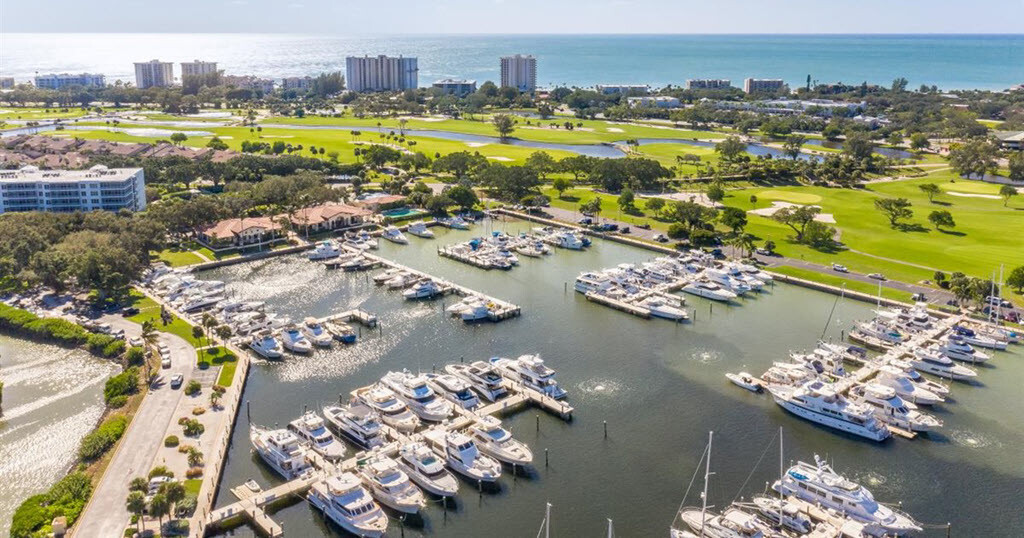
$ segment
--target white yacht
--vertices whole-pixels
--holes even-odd
[[[755,496],[751,501],[761,516],[775,525],[779,525],[781,516],[781,526],[799,534],[809,534],[814,527],[813,522],[801,511],[799,506],[790,501],[766,496]]]
[[[823,382],[815,380],[798,387],[771,385],[769,389],[776,403],[791,413],[816,423],[876,441],[882,441],[890,437],[890,431],[873,417],[871,410],[861,405],[852,403]]]
[[[737,294],[714,283],[704,280],[696,280],[685,285],[681,291],[716,301],[727,302],[737,297]]]
[[[373,276],[372,278],[375,284],[381,285],[394,278],[403,272],[400,268],[390,268],[386,270]]]
[[[404,288],[412,284],[421,278],[407,271],[403,271],[383,283],[389,288],[392,289]]]
[[[871,322],[857,324],[857,328],[863,333],[878,339],[888,344],[892,345],[901,344],[906,340],[906,336],[895,329],[876,320]]]
[[[382,383],[393,391],[399,399],[405,402],[411,410],[423,420],[434,422],[439,422],[448,418],[453,412],[452,404],[436,396],[433,389],[428,385],[426,376],[420,375],[415,375],[407,371],[398,372],[393,370],[383,376]]]
[[[923,405],[934,405],[944,401],[944,397],[929,390],[915,383],[901,370],[891,365],[887,364],[880,367],[875,378],[875,382],[882,385],[893,388],[899,396],[916,404]]]
[[[359,474],[364,484],[378,501],[391,508],[402,513],[413,514],[419,512],[426,504],[423,494],[410,480],[393,459],[385,456],[378,456],[359,468]]]
[[[732,277],[724,271],[711,268],[704,270],[704,277],[723,288],[727,289],[739,296],[744,295],[752,290],[752,287],[739,279]]]
[[[602,293],[607,291],[613,287],[613,282],[608,276],[600,273],[588,272],[583,272],[575,279],[574,289],[578,292],[585,294],[591,292],[598,293]]]
[[[305,319],[304,323],[303,332],[307,339],[315,345],[319,347],[331,347],[333,340],[332,336],[321,323],[314,318],[310,317]]]
[[[484,361],[476,361],[468,365],[464,364],[450,364],[445,367],[446,372],[466,380],[477,392],[490,402],[494,402],[506,395],[507,391],[503,385],[503,377],[494,366]]]
[[[901,399],[893,388],[876,383],[870,383],[863,385],[855,385],[850,389],[849,396],[851,401],[862,404],[869,407],[876,418],[885,423],[905,430],[917,432],[930,431],[941,426],[941,422],[933,416],[919,412],[913,405]]]
[[[555,245],[562,248],[573,250],[582,250],[586,245],[585,241],[581,240],[573,231],[564,231],[562,232],[556,232],[551,236]]]
[[[682,509],[679,514],[680,519],[698,536],[710,538],[783,538],[784,535],[775,533],[766,533],[767,527],[760,522],[755,515],[736,506],[731,506],[720,515],[713,512],[696,507],[687,507]]]
[[[470,230],[470,224],[466,220],[459,216],[454,216],[450,218],[440,219],[439,222],[444,225],[450,228],[460,230]]]
[[[379,414],[384,423],[404,433],[412,433],[420,424],[420,419],[410,411],[407,405],[397,397],[392,390],[380,384],[376,384],[371,387],[356,390],[356,395],[360,400]]]
[[[378,241],[368,232],[363,230],[357,234],[356,238],[360,241],[370,249],[374,250],[379,247]]]
[[[381,423],[373,409],[361,403],[352,403],[347,406],[329,406],[322,408],[329,428],[336,434],[346,438],[363,448],[370,449],[383,445],[385,441],[381,429]]]
[[[977,376],[977,372],[970,368],[958,364],[943,354],[942,350],[937,346],[931,346],[927,348],[921,348],[915,349],[913,357],[910,362],[916,368],[921,371],[947,379],[964,381],[969,380]]]
[[[815,374],[829,376],[835,378],[841,378],[846,376],[846,373],[842,357],[835,354],[829,349],[821,348],[817,348],[809,353],[791,353],[790,356],[795,363],[804,365],[808,369],[813,370]]]
[[[448,466],[453,470],[473,480],[484,482],[494,482],[501,476],[501,464],[493,459],[480,453],[473,440],[464,434],[457,432],[448,432],[444,439],[443,455]]]
[[[951,334],[940,344],[939,348],[946,357],[957,360],[973,363],[981,363],[990,359],[989,355],[975,349],[960,337],[956,335]]]
[[[392,225],[386,227],[382,233],[381,237],[392,242],[399,244],[407,244],[408,240],[404,234],[400,231],[398,227]]]
[[[440,289],[435,281],[427,279],[429,280],[423,280],[415,284],[411,287],[403,291],[403,296],[408,300],[424,299],[433,297],[439,293],[440,293]]]
[[[535,390],[555,399],[564,399],[568,393],[556,383],[555,376],[555,371],[546,365],[539,355],[522,355],[516,359],[500,358],[496,357],[489,360],[504,375],[515,382],[519,382],[531,389]]]
[[[1008,344],[1006,340],[996,339],[989,336],[982,335],[970,328],[957,325],[952,328],[952,333],[962,338],[964,342],[971,345],[984,348],[998,350],[1005,350]]]
[[[313,250],[309,252],[308,257],[309,260],[324,260],[336,258],[340,256],[344,252],[334,240],[326,240],[324,241],[318,242]]]
[[[727,373],[724,375],[734,384],[752,392],[761,392],[763,388],[762,383],[747,372],[740,372],[739,374]]]
[[[400,448],[397,462],[400,469],[404,471],[412,481],[429,493],[443,497],[452,497],[458,493],[458,483],[455,477],[446,469],[442,460],[423,442],[412,442],[404,445]]]
[[[467,435],[473,440],[480,451],[487,455],[504,463],[520,465],[527,465],[532,462],[533,456],[531,449],[524,443],[513,438],[510,432],[504,429],[499,419],[489,416],[485,416],[476,423],[470,426]]]
[[[837,511],[867,525],[866,530],[873,531],[872,534],[890,534],[901,535],[922,530],[920,526],[908,515],[877,502],[866,488],[837,473],[825,462],[816,455],[814,465],[803,462],[799,462],[788,470],[781,480],[775,482],[772,488],[786,495],[791,495],[807,502]]]
[[[437,393],[454,404],[464,409],[473,410],[477,408],[480,404],[480,399],[472,389],[470,383],[457,376],[448,373],[440,374],[429,373],[425,374],[428,383]]]
[[[435,236],[434,232],[427,227],[425,223],[421,221],[417,221],[409,225],[407,229],[407,233],[423,238],[434,238]]]
[[[350,324],[335,320],[324,324],[327,331],[334,339],[346,344],[353,344],[357,339],[357,334]]]
[[[929,391],[943,398],[947,396],[950,392],[949,386],[925,377],[907,360],[893,358],[889,358],[886,363],[899,371],[908,378],[916,386]]]
[[[304,415],[288,423],[288,430],[292,432],[303,442],[319,455],[332,462],[341,460],[345,454],[345,446],[335,438],[326,428],[324,420],[314,411],[307,411]]]
[[[282,357],[282,348],[280,344],[270,331],[264,330],[250,339],[248,346],[255,352],[266,359],[278,359]]]
[[[295,353],[305,354],[312,352],[312,345],[309,340],[305,337],[296,325],[291,324],[284,328],[281,332],[282,343],[284,348]]]
[[[314,483],[311,487],[307,498],[311,505],[322,511],[326,516],[346,531],[362,538],[380,538],[384,536],[388,525],[388,518],[366,490],[362,487],[360,479],[352,473],[345,472]]]
[[[776,361],[761,377],[770,384],[798,386],[817,378],[814,370],[808,368],[802,364],[780,362]]]
[[[687,312],[681,308],[681,301],[671,305],[665,298],[656,295],[652,295],[636,303],[640,306],[646,308],[650,311],[652,316],[658,317],[675,321],[686,320],[688,316]]]
[[[254,448],[261,458],[276,472],[287,480],[291,480],[303,474],[311,468],[304,451],[295,435],[284,429],[266,430],[253,425],[250,428],[250,440]]]

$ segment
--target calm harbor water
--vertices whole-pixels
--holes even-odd
[[[716,432],[710,500],[719,507],[740,495],[750,497],[777,475],[777,458],[768,456],[755,470],[755,464],[781,425],[786,429],[786,460],[826,454],[845,473],[869,486],[880,500],[897,502],[925,523],[953,523],[953,536],[1011,536],[1024,527],[1019,501],[1024,484],[1024,418],[1016,401],[1024,375],[1024,356],[1019,349],[997,355],[991,368],[983,368],[978,386],[955,385],[952,401],[934,410],[947,424],[941,432],[912,441],[892,440],[880,445],[843,436],[787,415],[767,397],[743,391],[726,382],[724,372],[744,370],[759,373],[794,350],[813,347],[837,299],[833,296],[783,284],[729,308],[687,295],[695,320],[687,325],[637,318],[588,302],[571,288],[579,271],[647,260],[651,252],[600,240],[587,252],[558,251],[545,259],[525,259],[511,272],[483,271],[436,255],[435,247],[485,233],[492,227],[512,232],[529,229],[527,223],[495,223],[469,231],[437,230],[433,241],[411,237],[407,247],[381,242],[381,255],[523,306],[523,317],[499,323],[468,326],[443,315],[444,301],[410,303],[398,294],[375,286],[366,274],[329,271],[301,256],[282,257],[205,272],[203,278],[225,280],[237,296],[266,301],[274,310],[292,317],[321,316],[358,306],[380,316],[382,331],[363,330],[363,339],[354,346],[253,366],[245,394],[255,424],[284,426],[307,406],[317,409],[395,369],[426,370],[452,362],[539,352],[555,370],[576,409],[574,422],[566,423],[540,412],[540,432],[535,429],[534,409],[505,417],[506,427],[535,450],[535,465],[528,477],[502,477],[499,491],[478,496],[471,484],[463,483],[456,508],[445,513],[435,504],[405,525],[407,536],[535,536],[547,502],[552,502],[554,536],[600,536],[610,517],[619,536],[665,536],[706,442],[708,429]],[[222,483],[230,488],[252,477],[266,487],[280,481],[251,453],[245,411],[239,416]],[[291,536],[329,536],[341,532],[302,501],[272,515]],[[855,320],[870,317],[870,305],[841,299],[826,330],[826,338],[836,338]],[[223,487],[215,503],[220,507],[235,500]],[[253,532],[243,526],[232,535],[249,537]],[[550,449],[550,467],[544,468],[543,449]],[[399,535],[398,520],[392,516],[392,535]],[[603,438],[602,421],[608,421],[608,439]],[[747,488],[739,488],[753,469]],[[700,503],[692,492],[688,503]]]
[[[518,35],[332,36],[274,34],[130,34],[126,33],[38,34],[3,33],[0,37],[0,73],[23,81],[37,73],[89,71],[106,74],[109,83],[117,79],[134,82],[132,63],[152,59],[179,62],[197,58],[217,61],[228,74],[252,74],[271,77],[310,75],[325,71],[343,70],[346,55],[380,54],[417,56],[420,86],[448,77],[498,81],[500,56],[517,53],[534,54],[538,59],[538,83],[542,86],[567,85],[589,86],[601,83],[646,83],[654,86],[683,85],[688,78],[727,78],[740,88],[745,77],[785,79],[792,86],[804,85],[807,75],[823,83],[841,81],[852,85],[864,81],[888,86],[895,77],[906,77],[913,89],[922,83],[948,89],[1004,89],[1024,81],[1024,35]]]
[[[0,535],[6,535],[10,527],[12,514],[19,504],[28,496],[44,491],[65,473],[74,461],[79,442],[96,424],[104,409],[102,392],[105,380],[117,371],[117,366],[109,361],[99,359],[82,350],[73,350],[16,339],[0,335],[0,380],[4,381],[3,398],[3,414],[0,418],[0,510]]]

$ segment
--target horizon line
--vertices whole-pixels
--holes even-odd
[[[699,32],[689,33],[685,32],[669,33],[657,32],[653,33],[645,32],[514,32],[491,33],[483,32],[448,32],[430,33],[410,32],[392,33],[388,32],[370,33],[313,33],[262,31],[257,32],[245,31],[106,31],[100,32],[78,31],[57,31],[41,30],[39,31],[2,31],[5,35],[58,34],[87,35],[120,34],[179,35],[202,34],[277,35],[344,37],[389,36],[421,37],[426,36],[757,36],[761,37],[766,36],[963,36],[1024,37],[1024,33],[998,32],[981,33],[977,32],[793,32],[766,33],[762,32]]]

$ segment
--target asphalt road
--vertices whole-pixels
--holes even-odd
[[[184,386],[191,378],[196,359],[195,349],[182,338],[166,333],[160,333],[160,341],[169,346],[173,367],[159,372],[163,379],[155,382],[137,411],[82,515],[72,529],[72,536],[84,538],[112,538],[121,537],[130,520],[130,515],[125,506],[130,481],[135,477],[148,475],[182,395]],[[141,336],[141,326],[118,315],[104,316],[103,321],[110,323],[112,327],[124,329],[128,338]],[[181,388],[171,389],[168,383],[172,374],[177,372],[184,373],[185,380]]]

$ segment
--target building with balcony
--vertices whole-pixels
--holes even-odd
[[[346,62],[346,81],[348,89],[356,92],[399,91],[418,88],[418,60],[414,57],[392,57],[380,55],[375,57],[366,56],[362,57],[347,57]]]
[[[477,85],[475,80],[451,79],[443,79],[433,83],[433,88],[441,89],[442,93],[463,97],[477,91]]]
[[[142,168],[110,169],[103,165],[97,165],[87,170],[42,170],[35,166],[25,166],[20,169],[0,171],[0,213],[22,211],[40,211],[63,212],[106,210],[113,211],[124,209],[139,211],[146,208],[144,172]]]
[[[58,90],[75,86],[87,88],[100,88],[105,86],[105,77],[101,74],[93,74],[87,73],[73,74],[64,73],[60,74],[35,75],[34,83],[37,88],[44,89]]]
[[[518,55],[501,57],[500,61],[501,87],[512,87],[516,88],[522,92],[533,92],[536,88],[536,58],[531,55]]]
[[[148,62],[140,62],[134,63],[135,76],[136,80],[136,87],[142,89],[153,87],[167,87],[173,85],[174,80],[173,73],[173,63],[169,62],[162,62],[155,59]]]

